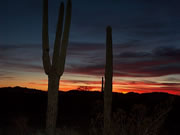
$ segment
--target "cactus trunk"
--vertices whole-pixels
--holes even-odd
[[[105,80],[104,97],[104,132],[103,130],[104,134],[105,135],[110,135],[111,133],[111,119],[112,103],[112,87],[113,71],[113,60],[112,43],[112,29],[109,25],[106,30],[106,57],[105,74]]]
[[[48,78],[48,99],[47,114],[46,113],[47,117],[46,122],[47,131],[48,135],[54,135],[55,133],[57,119],[58,107],[58,97],[59,83],[60,77],[56,75],[49,75]]]

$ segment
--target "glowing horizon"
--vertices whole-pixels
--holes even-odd
[[[132,92],[139,93],[140,93],[163,92],[171,94],[180,95],[180,83],[170,82],[161,81],[161,80],[165,80],[171,76],[161,77],[156,77],[148,78],[140,78],[124,77],[120,78],[115,76],[114,78],[113,85],[113,92],[126,93]],[[59,90],[63,91],[76,90],[101,91],[101,76],[95,77],[96,76],[86,75],[65,74],[60,81]],[[43,76],[35,77],[33,76],[34,79],[27,79],[24,77],[14,80],[8,81],[6,80],[0,84],[0,87],[14,87],[18,86],[23,87],[36,89],[40,90],[47,91],[48,87],[48,83],[47,76],[45,75],[41,75]],[[69,75],[70,76],[72,77],[70,79]]]

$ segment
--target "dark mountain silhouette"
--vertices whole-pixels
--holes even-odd
[[[33,89],[18,87],[11,88],[10,86],[6,88],[0,88],[0,104],[1,108],[0,113],[0,129],[6,130],[15,126],[17,122],[26,123],[29,127],[36,128],[45,128],[45,122],[46,118],[45,116],[46,112],[47,98],[47,92]],[[96,117],[97,113],[103,111],[103,96],[101,92],[83,91],[74,90],[66,92],[59,91],[59,114],[57,126],[60,127],[64,126],[79,128],[85,131],[90,127],[90,123],[92,118]],[[180,111],[179,107],[180,105],[180,96],[172,95],[165,93],[149,93],[141,94],[130,92],[132,93],[125,94],[117,93],[113,93],[112,107],[115,112],[118,108],[122,108],[127,111],[135,104],[142,104],[147,106],[152,107],[161,102],[165,100],[170,96],[174,96],[175,98],[172,109],[169,114],[163,126],[163,131],[172,135],[180,134],[180,129],[179,131],[180,123],[180,115],[179,117]]]

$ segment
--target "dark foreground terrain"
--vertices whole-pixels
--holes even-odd
[[[0,88],[0,134],[8,133],[14,135],[18,134],[27,132],[35,130],[44,129],[45,125],[45,119],[47,99],[47,92],[19,87],[13,88]],[[74,90],[75,91],[63,92],[59,92],[59,107],[58,128],[72,128],[81,132],[84,134],[88,134],[90,129],[98,122],[101,123],[101,119],[97,118],[102,113],[103,109],[103,93],[99,92],[78,91]],[[172,109],[168,114],[166,118],[162,127],[161,131],[163,135],[180,135],[180,97],[167,94],[168,93],[151,93],[145,94],[129,93],[127,94],[113,93],[113,112],[117,112],[120,108],[124,110],[128,113],[135,104],[140,104],[146,107],[148,113],[152,113],[153,108],[160,103],[165,103],[171,95],[175,98],[171,105]],[[139,112],[143,112],[140,107]]]

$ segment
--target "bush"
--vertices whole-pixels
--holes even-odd
[[[167,116],[169,111],[171,110],[173,101],[174,100],[173,98],[169,98],[168,100],[159,104],[153,108],[140,104],[134,105],[130,111],[128,112],[124,110],[119,108],[117,111],[112,113],[111,128],[111,135],[158,135]],[[102,135],[103,133],[103,113],[99,113],[95,119],[92,119],[91,124],[92,128],[91,126],[90,132],[89,130],[90,135]]]

